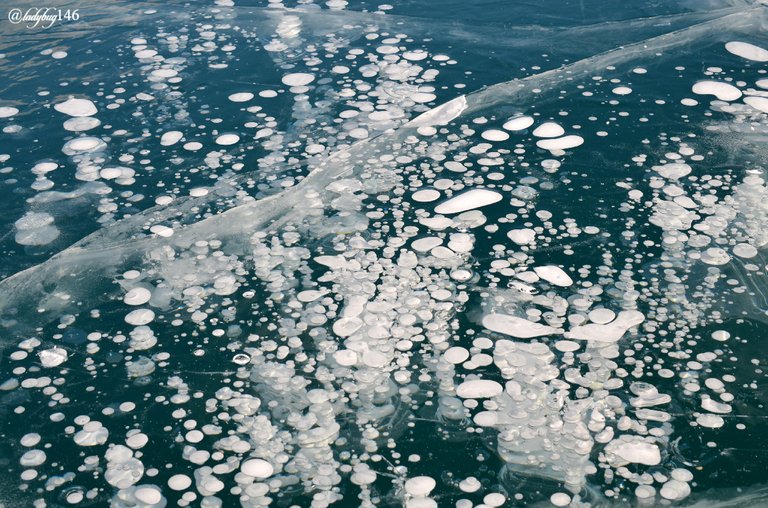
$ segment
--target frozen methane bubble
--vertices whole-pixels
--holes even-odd
[[[241,353],[237,353],[239,354],[234,355],[232,359],[232,362],[238,365],[246,365],[250,363],[251,357],[247,354]]]
[[[565,333],[564,337],[568,339],[574,339],[585,340],[593,342],[613,343],[619,341],[629,329],[640,324],[645,320],[645,316],[641,312],[634,310],[621,311],[613,321],[605,324],[591,323],[574,327]]]
[[[332,328],[335,334],[341,337],[347,337],[353,334],[363,326],[363,322],[360,318],[354,317],[343,317],[335,322]]]
[[[509,134],[501,130],[495,129],[489,129],[481,133],[481,137],[486,140],[491,141],[500,142],[509,139]]]
[[[520,116],[518,117],[512,118],[505,122],[502,127],[506,130],[513,131],[519,131],[527,129],[534,124],[534,120],[531,116]]]
[[[149,484],[133,485],[120,489],[111,500],[111,508],[165,508],[167,505],[167,500],[162,494],[161,490],[158,486]],[[199,504],[207,508],[210,506],[218,506],[215,504],[210,504],[204,501]]]
[[[603,308],[598,308],[589,312],[588,315],[589,319],[594,323],[601,324],[606,324],[614,320],[616,316],[615,312],[609,309]]]
[[[465,381],[458,386],[456,390],[457,397],[466,398],[489,398],[497,396],[501,394],[503,390],[502,385],[495,381],[483,379],[472,379],[474,380]]]
[[[36,433],[27,433],[20,439],[20,443],[22,446],[29,447],[36,446],[41,440],[40,434]]]
[[[141,479],[144,474],[144,466],[142,462],[134,457],[133,451],[128,447],[121,445],[110,445],[105,455],[107,462],[107,466],[105,474],[105,478],[109,484],[120,489],[125,489],[135,484]]]
[[[463,212],[490,205],[498,202],[503,198],[500,193],[486,189],[473,189],[458,195],[442,203],[435,208],[435,212],[439,214],[454,214]]]
[[[509,231],[507,235],[513,242],[519,245],[525,245],[533,243],[535,239],[536,233],[533,229],[526,228],[524,229],[517,229]]]
[[[757,256],[758,252],[757,248],[749,244],[744,243],[740,243],[735,245],[732,250],[733,254],[741,258],[749,259]]]
[[[91,117],[74,117],[66,120],[63,124],[64,129],[68,131],[77,132],[83,132],[92,129],[101,125],[101,121],[99,119]]]
[[[241,102],[246,102],[251,100],[254,98],[254,94],[249,92],[240,92],[232,94],[228,97],[230,101],[238,103]]]
[[[467,167],[465,166],[461,163],[457,161],[448,161],[444,163],[444,167],[448,170],[450,171],[459,173],[467,171]]]
[[[661,456],[659,448],[650,438],[644,438],[639,436],[627,435],[623,435],[607,444],[605,448],[605,452],[609,462],[613,466],[621,466],[629,464],[642,464],[651,466],[658,465],[661,461]]]
[[[461,364],[469,358],[469,352],[466,348],[458,346],[454,346],[446,350],[442,357],[447,361],[452,364]]]
[[[367,464],[362,463],[355,466],[353,474],[350,479],[354,485],[369,485],[375,482],[377,478],[377,473],[371,469]]]
[[[688,164],[682,163],[667,163],[669,164],[657,165],[652,167],[653,170],[659,173],[662,177],[673,180],[676,180],[685,176],[691,173],[692,169]]]
[[[66,362],[68,358],[68,354],[65,349],[55,346],[52,348],[38,352],[38,356],[43,367],[49,368],[56,367]]]
[[[580,347],[579,343],[567,340],[558,340],[555,344],[555,349],[561,352],[571,352],[579,350],[581,346]]]
[[[725,44],[725,49],[729,52],[735,55],[751,61],[764,62],[768,61],[768,50],[762,48],[747,42],[735,41],[731,41]]]
[[[576,135],[569,135],[552,139],[546,139],[538,140],[536,144],[539,148],[552,151],[559,150],[566,150],[580,146],[584,143],[584,139],[580,136]]]
[[[133,449],[139,449],[144,447],[148,442],[148,437],[146,434],[142,433],[136,429],[134,429],[128,433],[126,440],[126,444]]]
[[[140,502],[150,506],[159,504],[164,499],[161,492],[156,486],[142,485],[136,487],[134,494],[135,498]]]
[[[546,138],[556,138],[563,135],[565,132],[563,128],[558,124],[554,122],[545,122],[537,127],[532,134],[537,137]]]
[[[358,362],[358,354],[354,351],[346,349],[342,349],[333,353],[333,358],[339,365],[347,367],[356,365]]]
[[[510,315],[494,313],[483,316],[482,325],[489,330],[518,338],[529,338],[562,333],[561,329],[530,321],[526,319]]]
[[[436,481],[432,478],[428,476],[416,476],[418,477],[411,478],[406,481],[404,486],[407,494],[414,497],[425,497],[429,495],[436,486]]]
[[[731,256],[724,249],[717,247],[710,247],[704,251],[701,255],[701,261],[707,264],[712,265],[723,265],[729,263],[731,260]]]
[[[481,487],[482,489],[482,485],[476,477],[471,476],[462,480],[459,484],[459,489],[463,492],[471,493],[480,490]]]
[[[154,320],[155,314],[152,310],[148,309],[137,309],[127,314],[124,319],[126,323],[136,326],[144,325],[148,324]]]
[[[188,475],[182,474],[177,474],[170,477],[167,482],[170,489],[177,491],[182,491],[188,489],[192,483],[192,479]]]
[[[673,479],[665,482],[660,491],[661,496],[666,499],[676,501],[686,498],[691,492],[691,488],[687,482],[686,482]]]
[[[3,106],[1,107],[0,108],[0,118],[8,118],[14,116],[19,113],[19,109],[14,107],[7,106]]]
[[[571,497],[567,494],[562,492],[557,492],[559,493],[551,494],[550,501],[553,506],[560,507],[564,507],[569,505],[571,501]]]
[[[236,144],[241,138],[236,134],[224,134],[219,136],[218,136],[215,142],[219,145],[224,146],[228,146]]]
[[[127,373],[129,377],[134,378],[148,376],[154,372],[156,367],[155,363],[151,359],[144,356],[141,356],[136,359],[126,363]]]
[[[138,326],[129,333],[131,338],[130,345],[133,350],[144,350],[149,349],[156,345],[157,339],[152,329],[146,326]]]
[[[313,82],[315,78],[314,74],[304,73],[290,73],[285,75],[282,79],[282,83],[290,87],[300,87],[305,86]]]
[[[123,301],[127,304],[132,306],[141,305],[146,303],[150,300],[152,295],[150,291],[143,287],[136,287],[129,290],[124,297]]]
[[[425,189],[413,193],[412,198],[415,202],[431,202],[436,200],[441,197],[441,193],[434,189]]]
[[[262,459],[250,459],[244,462],[243,462],[240,469],[242,473],[252,477],[262,479],[270,477],[275,472],[272,464]]]
[[[712,428],[714,429],[724,427],[725,421],[721,416],[713,414],[705,413],[703,414],[699,414],[696,418],[696,423],[700,426],[707,428]]]
[[[58,238],[60,234],[59,230],[54,225],[54,218],[50,214],[43,212],[29,212],[14,223],[16,230],[15,241],[21,245],[34,246],[46,245],[52,242]]]
[[[20,465],[24,467],[35,467],[41,465],[46,461],[47,457],[45,452],[41,450],[34,449],[28,451],[23,454],[19,460]]]
[[[318,290],[306,290],[297,294],[297,299],[301,302],[305,302],[305,303],[314,301],[320,298],[325,295],[328,291]]]
[[[15,227],[19,230],[27,230],[40,228],[49,225],[53,223],[53,217],[49,214],[40,212],[39,214],[34,212],[26,214],[15,222]]]
[[[412,249],[417,252],[427,252],[440,245],[443,244],[443,239],[436,237],[425,237],[413,241],[411,245]]]
[[[573,285],[573,281],[567,273],[559,267],[550,265],[551,266],[545,266],[535,267],[534,271],[540,278],[557,286],[566,287]]]
[[[729,102],[739,99],[742,95],[742,91],[730,84],[723,82],[706,80],[698,82],[693,85],[692,90],[696,95],[712,95],[720,100]]]
[[[95,115],[97,112],[97,108],[93,102],[87,99],[70,98],[67,100],[53,106],[55,110],[72,117],[87,117]]]
[[[163,133],[160,140],[160,144],[163,146],[171,146],[179,142],[183,137],[183,133],[179,131],[168,131]]]
[[[83,136],[67,141],[61,151],[68,155],[80,155],[99,152],[105,149],[107,145],[102,139],[91,136]]]
[[[91,420],[84,425],[82,429],[75,434],[74,438],[74,442],[80,446],[91,446],[102,445],[107,441],[109,434],[108,430],[99,421]]]
[[[751,96],[749,97],[745,97],[743,101],[750,106],[755,109],[759,111],[764,113],[768,113],[768,98],[762,97]]]

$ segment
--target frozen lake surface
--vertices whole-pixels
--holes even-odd
[[[13,16],[39,8],[26,0],[4,9],[0,23],[0,459],[0,507],[221,507],[538,507],[768,507],[766,349],[768,333],[768,5],[741,0],[541,0],[536,2],[407,0],[393,5],[355,0],[77,2],[45,27]]]

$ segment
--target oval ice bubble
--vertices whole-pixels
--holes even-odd
[[[527,116],[520,116],[518,117],[512,118],[503,124],[503,129],[510,131],[519,131],[527,129],[533,125],[534,121],[533,117]]]
[[[151,298],[151,292],[147,289],[143,287],[137,287],[133,288],[126,293],[124,297],[124,302],[129,305],[141,305],[148,302]]]
[[[315,78],[314,74],[304,73],[292,73],[284,75],[281,81],[284,85],[291,87],[298,87],[305,86],[313,82]]]
[[[462,398],[490,398],[500,395],[503,391],[503,386],[497,382],[492,380],[478,379],[462,382],[457,388],[456,395]]]
[[[73,117],[89,117],[94,115],[97,113],[97,109],[94,103],[88,99],[70,98],[65,101],[54,105],[54,110]]]
[[[180,141],[183,137],[183,133],[179,131],[168,131],[163,133],[160,140],[160,144],[163,146],[171,146],[175,144]]]
[[[4,106],[0,107],[0,118],[9,118],[19,113],[19,109],[14,107],[7,106]]]
[[[474,189],[465,192],[442,203],[435,208],[435,212],[439,214],[454,214],[490,205],[499,202],[503,197],[500,193],[486,189]]]
[[[250,101],[254,98],[254,94],[249,92],[240,92],[229,95],[228,99],[233,102],[237,103]]]
[[[566,150],[580,146],[584,143],[584,139],[580,136],[576,135],[570,135],[552,139],[541,139],[536,142],[537,146],[540,148],[548,150]]]
[[[554,122],[546,122],[535,128],[532,134],[536,137],[549,138],[555,138],[561,136],[565,133],[564,129],[558,124]]]
[[[233,145],[239,141],[240,137],[236,134],[224,134],[217,137],[215,142],[219,145],[224,146],[228,146]]]
[[[737,41],[731,41],[725,44],[725,49],[729,52],[735,55],[751,61],[762,62],[768,61],[768,50],[747,42]]]
[[[751,96],[744,98],[744,102],[753,108],[763,113],[768,113],[768,98]]]
[[[262,459],[249,459],[242,463],[240,469],[246,475],[261,479],[271,477],[274,471],[273,466],[268,462]]]
[[[708,80],[695,83],[692,88],[693,93],[700,95],[712,95],[723,101],[733,101],[738,99],[742,96],[742,92],[736,87],[728,83],[717,81],[710,81]]]
[[[436,482],[433,478],[426,476],[418,476],[407,480],[404,485],[406,493],[415,497],[424,497],[430,494],[430,493],[436,486]]]

